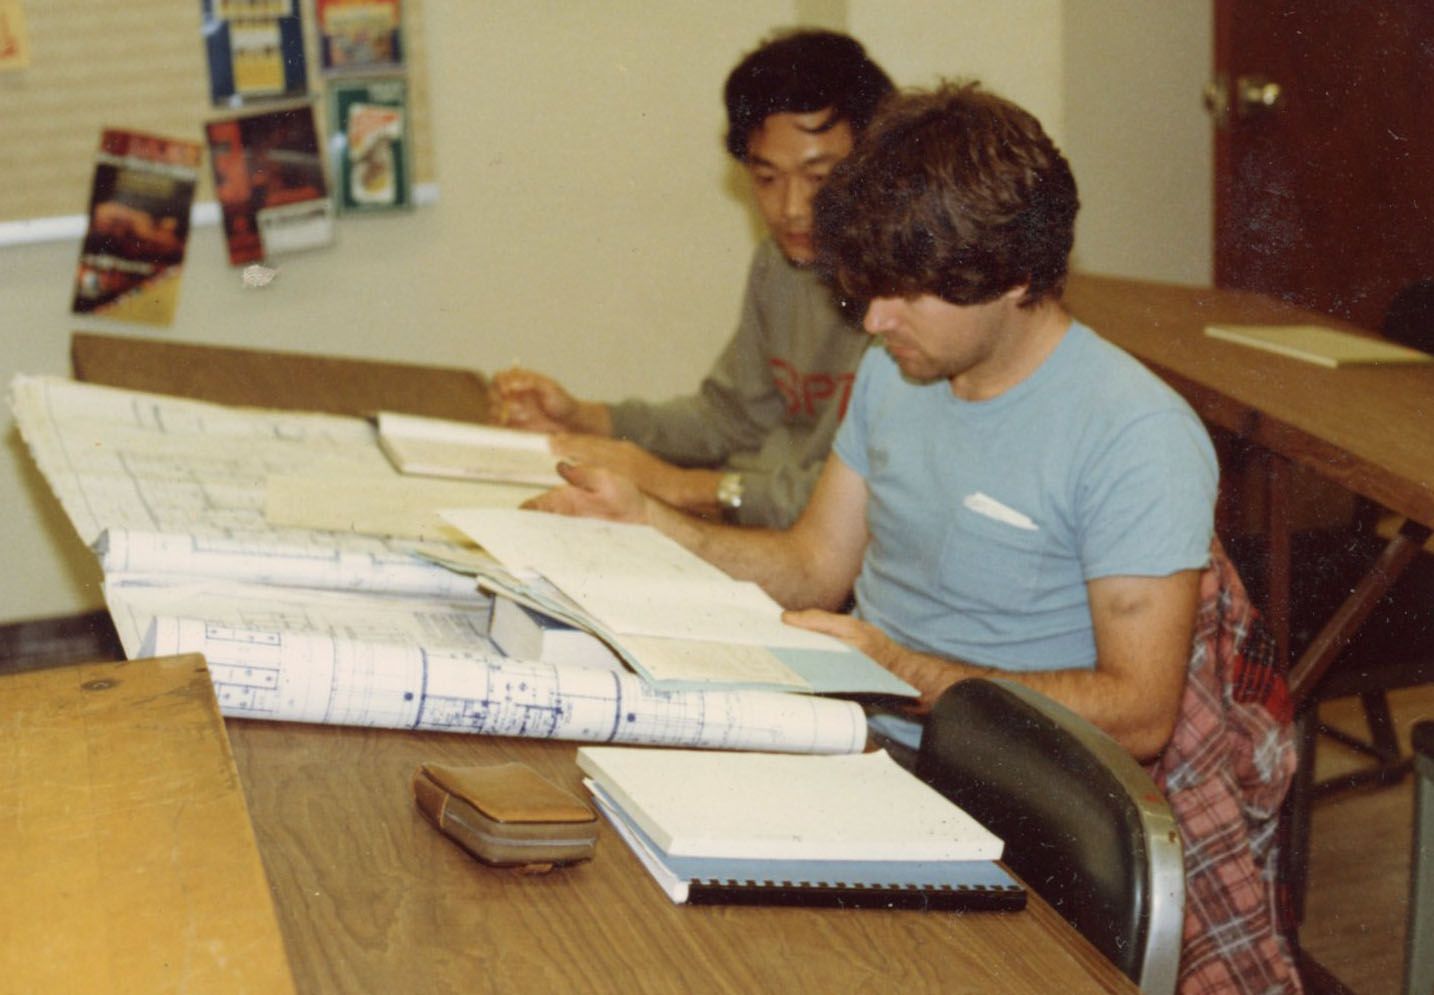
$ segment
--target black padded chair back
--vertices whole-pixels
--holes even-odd
[[[1009,681],[974,679],[955,684],[937,702],[928,721],[917,760],[916,773],[998,835],[1006,843],[1003,861],[1147,993],[1173,992],[1177,976],[1184,907],[1184,880],[1178,831],[1171,810],[1147,773],[1116,743],[1090,723],[1032,691]]]

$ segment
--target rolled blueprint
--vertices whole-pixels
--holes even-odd
[[[203,620],[157,617],[145,642],[146,652],[157,655],[197,652],[205,655],[222,714],[235,717],[600,742],[805,753],[848,753],[861,751],[867,738],[864,712],[855,703],[816,696],[766,691],[661,691],[629,673],[504,658],[462,649],[433,650],[352,640],[330,634],[221,626]]]

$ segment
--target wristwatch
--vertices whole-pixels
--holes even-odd
[[[741,474],[736,472],[730,472],[723,475],[719,481],[716,493],[717,504],[726,511],[734,511],[741,507],[743,495],[743,482]]]

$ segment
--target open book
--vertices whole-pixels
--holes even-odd
[[[668,895],[678,903],[809,904],[872,907],[1008,909],[1024,905],[1024,890],[995,861],[1002,855],[1002,842],[954,804],[880,752],[833,757],[784,757],[775,754],[581,747],[577,758],[599,807]]]
[[[549,451],[548,435],[493,426],[385,412],[380,412],[376,419],[380,446],[399,472],[415,475],[553,486],[563,483],[556,471],[557,458]]]
[[[657,688],[725,687],[824,693],[858,693],[916,697],[915,689],[863,654],[831,636],[783,624],[781,607],[754,584],[735,580],[650,527],[516,510],[473,508],[445,511],[443,516],[502,564],[498,569],[475,567],[481,587],[598,636]]]

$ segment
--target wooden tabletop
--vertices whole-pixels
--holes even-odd
[[[191,655],[158,659],[83,664],[0,675],[0,876],[6,892],[0,907],[0,989],[18,992],[293,992],[285,950],[211,684],[202,657]]]
[[[409,785],[419,763],[487,764],[518,760],[585,797],[571,743],[229,720],[227,725],[299,989],[306,992],[404,991],[693,992],[865,991],[1019,993],[1135,992],[1136,988],[1036,895],[1019,914],[678,906],[670,902],[607,824],[602,823],[595,860],[537,877],[485,867],[435,830],[415,809]]]
[[[1202,417],[1417,522],[1434,527],[1434,365],[1352,365],[1333,369],[1205,336],[1202,329],[1211,323],[1320,324],[1358,332],[1354,327],[1258,294],[1078,274],[1071,277],[1064,300],[1072,313],[1104,337],[1146,362],[1186,396]]]

